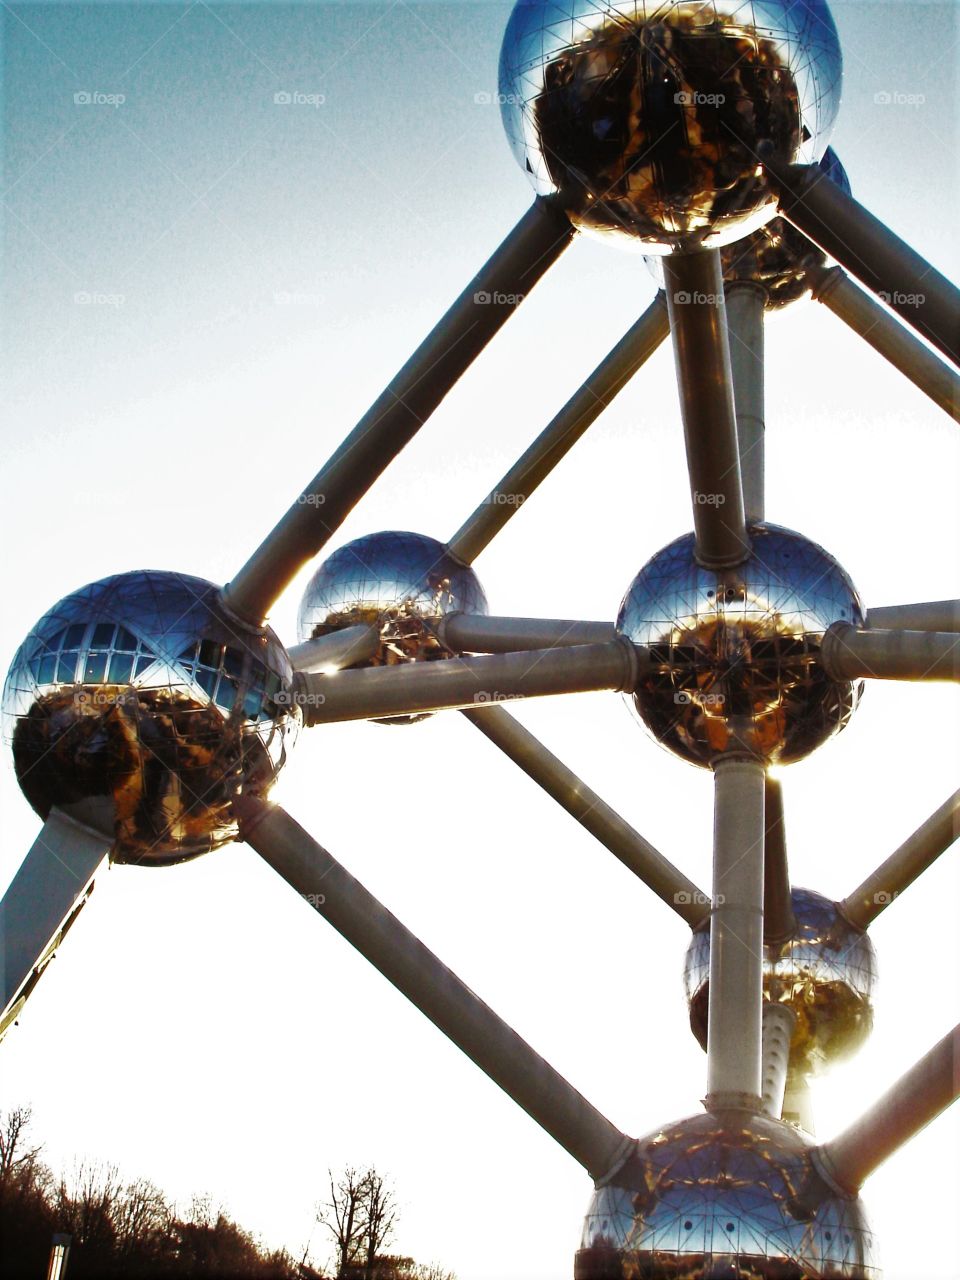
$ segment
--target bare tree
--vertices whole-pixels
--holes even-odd
[[[61,1178],[57,1198],[57,1214],[63,1228],[74,1237],[75,1244],[103,1250],[112,1249],[116,1236],[113,1214],[114,1207],[121,1194],[121,1185],[117,1167],[111,1164],[105,1165],[95,1161],[82,1161],[75,1167],[71,1185]]]
[[[317,1205],[316,1220],[328,1230],[333,1237],[336,1251],[335,1258],[337,1280],[342,1280],[360,1257],[364,1238],[365,1213],[364,1204],[367,1175],[348,1165],[337,1181],[329,1168],[329,1199]]]
[[[173,1218],[173,1211],[160,1189],[147,1179],[139,1178],[125,1187],[117,1200],[113,1210],[113,1220],[116,1233],[116,1248],[122,1255],[134,1252],[145,1253],[159,1246],[169,1234]]]
[[[373,1280],[376,1274],[377,1259],[382,1247],[388,1243],[392,1237],[398,1213],[395,1195],[383,1176],[373,1166],[365,1172],[362,1183],[362,1202],[364,1214],[362,1253],[366,1280]]]
[[[419,1264],[415,1269],[412,1275],[412,1280],[457,1280],[457,1276],[437,1263],[428,1264]]]
[[[0,1125],[0,1197],[4,1196],[12,1184],[36,1166],[42,1145],[31,1146],[28,1141],[28,1132],[32,1119],[32,1110],[28,1107],[17,1107],[7,1112]]]

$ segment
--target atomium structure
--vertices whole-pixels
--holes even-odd
[[[957,1097],[958,1031],[931,1048],[889,1093],[834,1139],[817,1142],[806,1083],[860,1046],[872,1028],[876,962],[869,924],[954,841],[960,791],[840,902],[790,881],[780,785],[769,769],[804,759],[853,717],[866,680],[957,680],[960,601],[867,608],[844,566],[805,535],[768,521],[764,502],[763,315],[811,293],[875,347],[947,414],[960,417],[960,294],[856,202],[828,140],[840,105],[841,55],[835,28],[823,0],[653,4],[652,0],[518,0],[505,33],[500,71],[505,131],[537,194],[532,207],[270,534],[225,587],[167,571],[122,574],[77,590],[35,624],[14,659],[3,696],[4,734],[22,790],[45,825],[3,899],[3,1031],[7,1030],[83,905],[102,860],[162,866],[242,838],[566,1150],[595,1182],[573,1268],[576,1280],[797,1280],[820,1277],[878,1280],[873,1235],[858,1193],[869,1173]],[[349,719],[403,725],[442,711],[460,710],[691,927],[684,978],[692,1031],[708,1056],[703,1107],[638,1139],[620,1132],[469,989],[268,796],[298,732]],[[377,531],[319,557],[345,518],[581,229],[658,259],[663,291],[448,542],[410,531]],[[652,553],[603,622],[493,615],[471,564],[669,334],[672,338],[691,494],[693,531]],[[648,843],[499,705],[496,698],[591,691],[618,690],[659,745],[715,778],[713,885],[708,895]],[[300,607],[297,642],[286,649],[264,620],[297,572],[318,559]]]

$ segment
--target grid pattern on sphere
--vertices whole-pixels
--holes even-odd
[[[802,757],[844,726],[857,703],[860,686],[828,678],[818,659],[824,633],[834,621],[863,625],[863,608],[847,574],[824,549],[800,535],[769,523],[751,528],[752,553],[744,563],[731,570],[707,570],[694,560],[694,535],[684,535],[656,554],[638,574],[620,606],[618,632],[647,651],[651,662],[632,699],[641,720],[659,742],[694,763],[706,765],[729,749],[749,749],[768,761],[788,762]]]
[[[830,1275],[838,1280],[878,1280],[873,1240],[858,1201],[836,1196],[827,1198],[810,1220],[795,1216],[791,1207],[805,1175],[808,1139],[778,1122],[752,1116],[725,1122],[707,1113],[668,1125],[638,1142],[638,1159],[610,1184],[597,1190],[585,1222],[576,1274],[602,1277],[635,1273],[612,1269],[617,1265],[633,1265],[644,1276],[729,1274],[711,1268],[726,1265],[731,1275],[788,1276]],[[608,1260],[612,1270],[602,1270]]]
[[[271,632],[242,627],[220,609],[217,587],[200,579],[181,574],[148,571],[115,576],[84,587],[57,604],[34,627],[15,657],[4,692],[4,735],[13,748],[15,769],[28,800],[44,818],[51,808],[100,795],[112,796],[116,813],[114,860],[159,863],[184,860],[235,838],[237,828],[228,806],[243,789],[265,794],[284,761],[299,724],[299,709],[283,704],[281,694],[293,675],[285,652]]]
[[[500,60],[500,91],[505,130],[517,158],[541,196],[560,192],[575,221],[586,228],[640,237],[650,250],[667,251],[687,237],[714,245],[728,243],[773,216],[773,197],[757,168],[757,147],[769,140],[786,160],[812,163],[822,154],[837,116],[842,72],[838,38],[828,10],[821,0],[787,3],[782,0],[714,0],[708,3],[613,0],[544,0],[516,6],[507,29]]]

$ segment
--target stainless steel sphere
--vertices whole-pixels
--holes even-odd
[[[404,662],[443,659],[454,655],[436,639],[435,625],[446,613],[488,613],[487,599],[473,569],[454,558],[444,544],[432,538],[412,532],[386,531],[363,536],[339,548],[320,565],[305,589],[298,616],[298,636],[303,642],[362,622],[380,627],[381,641],[377,655],[357,666],[379,666]],[[424,715],[393,717],[377,723],[411,723],[428,718]]]
[[[575,1280],[779,1280],[841,1280],[879,1280],[872,1235],[860,1199],[828,1195],[812,1216],[795,1202],[810,1173],[810,1138],[783,1122],[741,1113],[703,1114],[666,1125],[638,1142],[637,1153],[609,1184],[594,1191],[575,1264]]]
[[[504,126],[516,157],[540,195],[557,195],[576,226],[638,245],[646,253],[727,245],[773,217],[776,200],[756,159],[760,142],[769,141],[782,161],[812,163],[824,152],[838,111],[842,72],[839,42],[830,12],[822,0],[623,0],[518,0],[510,17],[501,51],[499,84]]]
[[[825,255],[782,217],[775,218],[735,243],[722,247],[720,251],[724,283],[728,286],[744,283],[758,286],[763,289],[765,310],[779,310],[806,295],[810,289],[808,270],[811,259],[818,267],[825,263]],[[849,195],[852,191],[846,173],[832,149],[828,147],[818,165],[829,177]],[[664,288],[662,257],[648,257],[645,262],[659,287]]]
[[[791,899],[797,926],[793,936],[783,942],[764,946],[763,984],[765,1001],[787,1004],[797,1015],[790,1048],[789,1071],[808,1077],[853,1054],[867,1038],[873,1026],[873,997],[877,976],[876,953],[868,935],[855,929],[841,916],[834,903],[812,890],[793,888]],[[692,1028],[701,1045],[706,1049],[708,1020],[710,927],[694,931],[686,954],[684,984]]]
[[[291,665],[273,631],[245,626],[221,608],[218,587],[198,578],[169,572],[144,571],[117,575],[81,588],[53,607],[31,631],[14,658],[3,693],[3,726],[20,786],[34,809],[45,819],[52,807],[101,796],[112,797],[115,813],[114,861],[158,865],[184,861],[232,840],[238,832],[230,807],[240,794],[267,794],[299,729],[300,711],[290,700]]]
[[[694,534],[683,535],[655,555],[636,576],[620,605],[617,632],[649,652],[650,665],[630,699],[641,720],[658,742],[692,764],[707,766],[728,752],[747,752],[769,763],[798,761],[845,726],[857,703],[863,683],[831,680],[818,661],[823,634],[832,623],[842,621],[862,626],[864,619],[860,598],[845,571],[823,548],[797,533],[768,523],[751,526],[752,554],[734,569],[706,569],[694,559]]]

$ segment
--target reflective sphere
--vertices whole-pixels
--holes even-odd
[[[202,579],[174,573],[146,571],[117,575],[79,589],[56,605],[35,625],[14,658],[3,693],[3,726],[21,788],[34,809],[45,819],[51,807],[102,796],[112,797],[115,808],[115,861],[159,865],[186,860],[232,840],[238,833],[230,805],[239,794],[267,794],[299,729],[300,711],[290,700],[291,665],[274,632],[245,626],[221,608],[218,588]]]
[[[458,612],[487,614],[488,608],[484,592],[473,570],[453,557],[442,542],[411,532],[385,531],[363,536],[339,548],[319,566],[305,590],[298,616],[298,637],[304,641],[362,623],[378,625],[382,634],[378,654],[356,666],[380,666],[412,661],[443,659],[454,655],[438,641],[434,630],[442,615]],[[377,723],[412,723],[428,717],[423,715],[392,717]]]
[[[783,218],[776,217],[734,244],[725,246],[720,250],[724,284],[749,283],[762,287],[765,294],[764,304],[768,311],[778,310],[806,295],[811,289],[806,264],[811,258],[819,267],[825,263],[825,255]],[[828,147],[818,165],[829,177],[849,195],[852,191],[846,173],[832,149]],[[664,288],[662,258],[648,257],[646,262],[659,287]]]
[[[705,569],[694,559],[694,534],[684,535],[656,554],[636,576],[621,604],[617,624],[618,633],[648,650],[650,664],[630,698],[642,722],[662,745],[692,763],[706,766],[725,753],[744,750],[770,763],[798,761],[845,726],[857,703],[863,684],[831,680],[818,661],[823,634],[836,620],[863,626],[864,615],[858,594],[846,573],[825,550],[798,533],[767,523],[750,527],[753,552],[743,564],[731,569]]]
[[[557,194],[576,226],[636,244],[648,253],[729,244],[774,216],[775,197],[756,159],[760,142],[772,142],[778,159],[811,164],[823,153],[834,124],[840,97],[841,55],[834,23],[824,0],[670,0],[517,0],[505,34],[500,63],[500,97],[505,128],[516,157],[540,195]]]
[[[764,999],[786,1004],[797,1014],[791,1043],[789,1069],[807,1077],[818,1073],[827,1066],[852,1055],[868,1037],[873,1025],[873,996],[877,975],[875,948],[868,935],[855,929],[840,915],[834,903],[811,890],[793,888],[792,901],[797,927],[793,937],[781,943],[764,945]],[[686,954],[684,984],[692,1028],[703,1048],[707,1045],[710,929],[695,930]]]
[[[794,1203],[809,1174],[811,1140],[787,1124],[759,1116],[729,1112],[721,1115],[703,1114],[666,1125],[638,1142],[637,1152],[610,1184],[594,1191],[575,1264],[575,1280],[801,1280],[844,1277],[853,1280],[879,1280],[872,1237],[860,1199],[835,1196],[825,1199],[811,1218]]]

